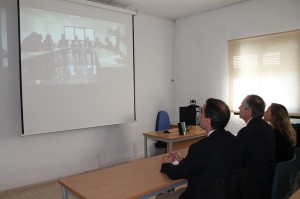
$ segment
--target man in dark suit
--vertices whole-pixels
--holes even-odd
[[[230,111],[227,105],[221,100],[209,98],[203,106],[200,117],[200,126],[208,132],[207,137],[190,146],[187,156],[183,158],[177,153],[172,153],[163,157],[162,161],[161,172],[165,173],[172,179],[188,179],[188,185],[186,190],[178,190],[173,193],[160,195],[156,198],[173,198],[200,199],[205,199],[209,191],[216,179],[217,179],[229,176],[241,167],[242,163],[241,151],[236,137],[229,132],[224,130],[230,118]],[[179,162],[177,165],[172,164],[175,160]]]
[[[240,112],[240,118],[244,120],[248,124],[238,132],[237,136],[240,143],[241,143],[244,161],[244,167],[248,169],[253,175],[256,181],[257,188],[261,199],[266,199],[271,198],[271,191],[275,167],[275,142],[274,133],[272,127],[262,119],[264,112],[265,108],[265,104],[264,100],[260,97],[256,95],[248,95],[242,102],[239,108]]]

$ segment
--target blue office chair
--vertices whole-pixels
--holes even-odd
[[[165,130],[170,128],[170,121],[168,113],[165,111],[159,111],[157,115],[156,122],[155,131]]]
[[[159,131],[163,130],[170,129],[170,121],[168,113],[165,111],[159,111],[157,114],[155,129],[155,131]],[[158,148],[167,148],[167,144],[166,143],[161,141],[158,141],[155,143],[155,147]],[[167,152],[165,150],[164,150],[158,154]]]
[[[296,154],[293,159],[288,161],[282,162],[277,163],[275,174],[272,187],[272,199],[281,199],[285,197],[288,193],[291,188],[292,180],[293,176],[294,162],[295,164]]]

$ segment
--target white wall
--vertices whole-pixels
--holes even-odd
[[[175,50],[176,54],[175,73],[175,109],[178,107],[188,105],[190,99],[196,99],[198,104],[202,105],[208,97],[212,97],[221,99],[228,102],[229,98],[228,91],[228,62],[227,41],[229,40],[292,30],[300,29],[300,0],[253,0],[247,2],[228,7],[223,8],[192,16],[184,19],[176,21],[176,39]],[[244,122],[236,116],[232,116],[228,128],[235,135],[244,124]],[[179,118],[178,111],[175,114],[175,118]]]
[[[0,69],[0,191],[17,187],[49,180],[102,167],[144,156],[144,141],[142,133],[154,130],[156,113],[161,109],[168,111],[172,120],[174,116],[174,91],[172,79],[174,71],[173,65],[174,23],[167,20],[139,13],[135,18],[135,48],[136,92],[136,109],[137,121],[133,123],[63,132],[21,137],[21,115],[20,100],[18,43],[17,0],[1,0],[0,8],[6,8],[9,20],[8,28],[9,56],[9,67]],[[153,145],[149,150],[154,150]]]

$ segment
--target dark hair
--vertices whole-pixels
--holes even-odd
[[[248,107],[252,110],[252,118],[262,118],[264,114],[265,106],[266,106],[264,101],[260,96],[256,95],[248,95],[246,99],[246,103]]]
[[[227,105],[227,104],[220,100],[212,98],[210,98],[206,100],[206,104],[204,112],[205,117],[211,119],[211,125],[215,130],[220,129],[224,129],[228,122],[230,118],[230,111],[228,106]]]

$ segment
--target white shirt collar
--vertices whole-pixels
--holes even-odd
[[[207,137],[209,137],[211,133],[212,133],[216,130],[214,130],[210,131],[207,135]]]
[[[247,124],[252,120],[252,116],[246,123]]]

